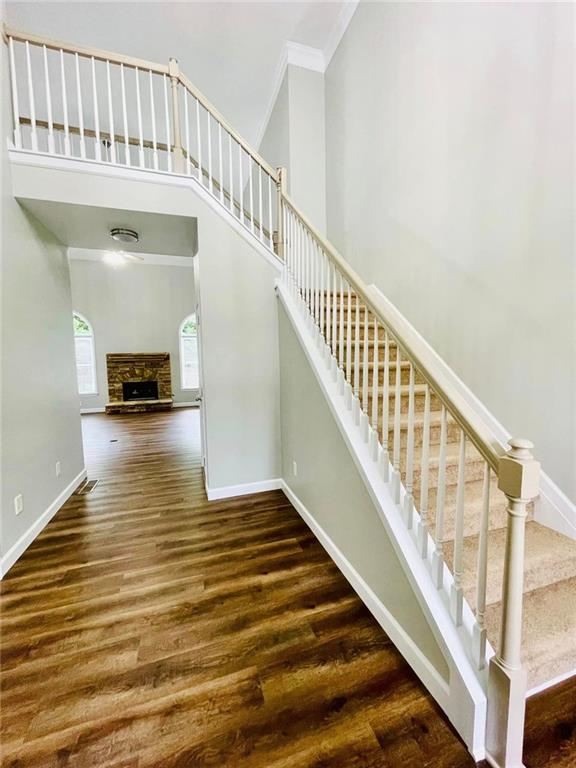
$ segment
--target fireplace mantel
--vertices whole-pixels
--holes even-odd
[[[166,352],[153,353],[110,353],[106,354],[109,402],[106,406],[106,413],[117,413],[167,410],[171,408],[173,403],[171,380],[170,354]],[[158,400],[133,400],[123,401],[123,382],[145,382],[156,381],[158,386]]]

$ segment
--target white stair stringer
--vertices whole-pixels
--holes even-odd
[[[416,535],[419,517],[415,511],[412,529],[407,528],[402,515],[404,489],[400,489],[400,504],[394,502],[391,483],[384,480],[382,456],[376,456],[374,440],[369,437],[370,428],[361,429],[346,386],[334,363],[331,353],[310,317],[305,305],[282,279],[277,282],[276,291],[349,451],[396,553],[411,587],[449,668],[448,683],[431,673],[430,668],[415,651],[411,639],[398,630],[384,606],[350,566],[342,562],[327,536],[314,523],[287,485],[287,494],[323,544],[347,579],[447,715],[477,761],[485,758],[485,737],[487,666],[493,651],[488,644],[484,670],[478,670],[473,658],[473,615],[468,605],[464,602],[463,621],[460,627],[455,626],[450,615],[449,599],[453,578],[445,564],[443,570],[443,587],[437,590],[431,575],[433,540],[429,538],[428,557],[423,559],[418,551]]]

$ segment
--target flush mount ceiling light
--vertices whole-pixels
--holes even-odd
[[[112,228],[110,231],[111,238],[118,242],[127,243],[136,243],[140,240],[137,232],[133,230],[125,228]]]
[[[145,260],[140,255],[126,253],[122,251],[108,251],[102,257],[102,261],[108,265],[114,267],[120,267],[125,266],[129,261],[141,262]]]

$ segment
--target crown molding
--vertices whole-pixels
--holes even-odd
[[[194,265],[193,257],[164,255],[147,253],[133,252],[126,250],[127,254],[139,257],[143,261],[131,261],[128,266],[175,266],[188,268],[192,268]],[[72,247],[68,247],[68,260],[90,261],[102,262],[103,256],[111,251],[100,249],[91,249]]]
[[[313,47],[291,41],[287,41],[282,50],[277,64],[273,87],[267,109],[257,135],[255,145],[259,150],[266,131],[282,85],[288,64],[304,68],[321,73],[325,72],[358,6],[360,0],[351,0],[344,4],[330,33],[326,44],[323,49]]]
[[[345,3],[329,36],[323,51],[325,63],[325,69],[327,69],[336,50],[359,4],[359,0],[352,0],[349,2]]]
[[[291,41],[286,41],[286,57],[287,63],[317,72],[324,73],[325,69],[325,62],[323,50]]]

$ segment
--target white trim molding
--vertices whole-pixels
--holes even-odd
[[[342,8],[340,13],[332,30],[323,51],[325,64],[325,69],[327,69],[333,56],[337,49],[356,11],[359,4],[359,0],[351,0],[350,2],[346,2]]]
[[[151,265],[166,266],[178,266],[188,268],[194,268],[193,256],[183,256],[165,255],[149,253],[124,251],[129,255],[137,256],[137,261],[131,261],[131,266],[147,266]],[[107,250],[72,247],[68,247],[67,254],[69,260],[88,261],[102,261],[103,257],[111,251]]]
[[[197,399],[199,400],[192,401],[173,403],[173,408],[184,408],[199,407],[201,403],[201,400]]]
[[[91,408],[80,408],[80,414],[83,415],[99,413],[104,413],[105,411],[105,407],[95,407]]]
[[[87,470],[84,468],[58,496],[40,516],[22,535],[2,557],[0,561],[0,579],[4,577],[9,570],[41,532],[82,482],[87,478]]]
[[[317,523],[312,514],[293,491],[287,483],[282,481],[282,490],[350,584],[356,593],[367,607],[391,640],[436,700],[440,702],[444,708],[448,706],[449,686],[447,682],[393,616],[380,599],[349,561],[324,529]]]
[[[229,498],[246,495],[259,493],[267,491],[276,490],[283,488],[283,480],[279,479],[272,479],[268,480],[260,481],[255,482],[229,486],[224,486],[211,488],[206,484],[206,490],[207,496],[209,501]]]
[[[324,73],[326,66],[323,50],[291,41],[287,41],[286,46],[286,63],[290,64],[314,71]]]

